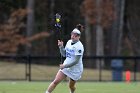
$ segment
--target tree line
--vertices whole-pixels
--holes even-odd
[[[62,16],[61,22],[62,26],[61,30],[63,35],[63,40],[66,41],[70,38],[69,36],[71,31],[72,31],[76,24],[80,23],[84,25],[85,29],[82,33],[81,40],[85,47],[85,56],[95,56],[97,55],[102,56],[106,55],[121,56],[135,56],[140,54],[140,50],[139,47],[140,43],[139,34],[139,21],[138,23],[139,17],[139,7],[138,3],[140,2],[139,0],[0,0],[0,10],[1,8],[0,15],[1,13],[0,22],[0,55],[25,55],[29,53],[30,55],[34,55],[59,56],[59,51],[57,45],[57,40],[59,37],[59,32],[56,30],[54,25],[55,23],[54,15],[59,12]]]

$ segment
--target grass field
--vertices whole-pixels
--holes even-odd
[[[26,73],[24,72],[26,72],[26,68],[25,64],[13,62],[0,62],[0,79],[25,79],[26,75],[25,77]],[[55,76],[57,72],[59,69],[59,67],[57,66],[40,65],[38,64],[32,64],[31,67],[31,79],[34,80],[52,80]],[[81,79],[79,80],[99,80],[99,70],[97,69],[92,69],[84,68],[84,71]],[[112,71],[110,70],[102,69],[102,80],[103,80],[107,81],[112,80]],[[140,80],[140,72],[138,72],[137,75],[137,80]],[[132,71],[131,76],[131,80],[134,80],[134,74]],[[123,72],[123,80],[125,80],[125,72]]]
[[[77,89],[75,93],[140,93],[140,83],[138,82],[133,83],[117,82],[119,83],[115,82],[78,82],[76,86],[77,88]],[[45,91],[48,86],[48,84],[51,82],[32,82],[20,81],[16,82],[2,81],[0,83],[0,93],[45,93]],[[56,88],[53,93],[69,93],[69,88],[68,90],[67,82],[63,82],[59,84]]]

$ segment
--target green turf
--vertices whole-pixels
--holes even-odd
[[[140,83],[130,83],[128,84],[124,82],[120,83],[106,82],[78,82],[76,85],[77,89],[75,93],[140,93]],[[47,87],[50,82],[18,82],[20,81],[16,82],[12,82],[4,81],[5,82],[0,82],[0,93],[45,93],[45,91]],[[65,82],[63,82],[59,84],[56,88],[53,93],[69,93],[68,84]]]

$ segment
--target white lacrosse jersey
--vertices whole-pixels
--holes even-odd
[[[77,80],[81,78],[81,75],[83,71],[83,64],[82,59],[84,51],[84,48],[81,42],[79,41],[72,45],[71,42],[72,44],[72,40],[69,40],[66,45],[65,47],[66,55],[66,59],[65,59],[63,64],[65,64],[63,65],[71,63],[75,61],[75,56],[77,55],[81,55],[80,59],[78,63],[71,67],[62,69],[61,71],[69,77],[74,80]]]

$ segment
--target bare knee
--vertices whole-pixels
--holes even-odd
[[[75,90],[76,89],[74,85],[73,84],[69,84],[69,88],[72,90]]]
[[[70,78],[69,85],[69,86],[71,93],[73,93],[75,90],[76,89],[75,86],[76,81],[75,81],[71,79]]]

